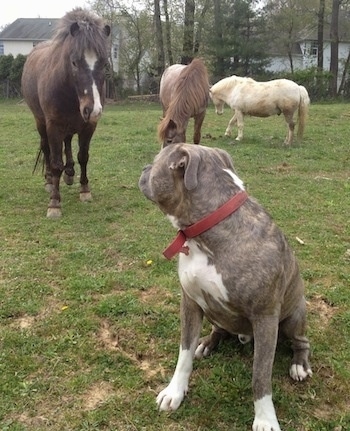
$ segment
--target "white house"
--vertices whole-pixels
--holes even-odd
[[[43,41],[51,38],[57,23],[59,19],[39,18],[19,18],[9,25],[0,33],[0,55],[7,55],[11,54],[15,57],[19,54],[27,55],[35,45]]]
[[[294,70],[301,70],[313,67],[317,67],[318,50],[317,35],[317,26],[311,26],[305,29],[300,33],[298,41],[294,43],[291,54]],[[338,47],[338,86],[340,83],[345,64],[350,52],[350,29],[349,20],[344,17],[340,17],[338,33],[339,40]],[[290,61],[286,53],[279,53],[276,49],[272,48],[270,52],[271,60],[268,70],[272,72],[282,72],[286,71],[291,72]],[[330,25],[327,20],[324,26],[323,49],[323,70],[330,71],[331,48],[330,29]]]
[[[6,27],[0,34],[0,55],[7,55],[11,54],[15,57],[19,54],[28,55],[34,46],[43,41],[50,39],[53,35],[59,19],[55,18],[19,18]],[[113,62],[113,70],[118,73],[119,65],[119,33],[115,31],[111,31],[114,36],[111,49],[111,58]]]

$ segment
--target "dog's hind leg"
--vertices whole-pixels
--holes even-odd
[[[210,334],[204,337],[199,340],[199,344],[195,352],[195,357],[198,359],[208,356],[217,348],[221,341],[233,337],[225,330],[220,328],[213,325],[212,330]]]
[[[290,369],[290,376],[297,381],[301,381],[310,376],[312,376],[312,371],[309,362],[310,343],[305,335],[306,329],[306,305],[304,297],[302,297],[299,304],[288,318],[281,322],[281,331],[291,340],[293,352],[293,357]]]
[[[160,410],[176,410],[180,405],[184,397],[188,391],[188,385],[190,376],[192,372],[194,354],[197,347],[202,326],[203,318],[203,310],[191,299],[190,299],[183,290],[182,294],[181,305],[181,341],[178,359],[174,374],[169,384],[164,390],[160,392],[157,398],[157,403]]]

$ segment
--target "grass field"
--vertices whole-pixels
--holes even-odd
[[[151,161],[160,148],[156,140],[156,126],[162,111],[157,104],[124,104],[107,106],[92,142],[88,171],[93,198],[91,203],[80,203],[78,181],[71,187],[61,184],[63,217],[58,220],[46,219],[48,198],[40,172],[32,173],[39,141],[31,114],[25,105],[12,102],[0,103],[0,430],[5,431],[108,431],[215,431],[250,430],[253,419],[251,381],[253,345],[223,344],[215,355],[203,361],[196,361],[188,395],[179,410],[171,414],[157,413],[155,398],[171,377],[176,363],[179,339],[179,306],[180,292],[175,259],[169,262],[162,257],[162,251],[174,237],[175,231],[159,210],[142,196],[137,185],[142,166]],[[291,354],[288,343],[277,348],[273,377],[274,401],[283,431],[350,431],[350,104],[315,105],[311,107],[304,140],[290,148],[282,147],[286,129],[282,117],[246,118],[245,140],[237,144],[223,136],[230,114],[228,110],[219,118],[210,105],[203,128],[203,145],[221,147],[232,155],[237,172],[246,183],[248,192],[263,204],[286,234],[298,258],[305,283],[309,312],[309,337],[312,344],[313,378],[298,385],[287,376]]]

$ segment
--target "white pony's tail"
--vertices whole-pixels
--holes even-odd
[[[300,96],[300,100],[298,112],[298,131],[297,136],[299,141],[300,140],[302,139],[308,114],[310,102],[310,99],[307,91],[305,87],[300,85],[299,86]]]

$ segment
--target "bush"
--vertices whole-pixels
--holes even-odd
[[[312,101],[320,101],[325,100],[330,98],[329,93],[329,85],[331,77],[331,73],[326,71],[318,71],[316,67],[303,70],[297,70],[293,73],[284,73],[281,77],[292,80],[300,85],[303,85],[307,90]]]

